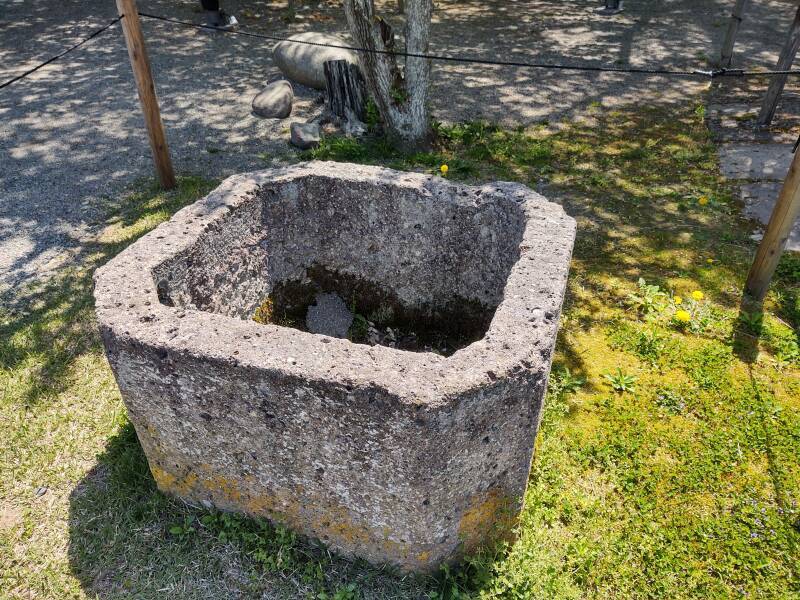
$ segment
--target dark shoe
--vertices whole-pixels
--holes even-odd
[[[204,11],[205,16],[204,20],[204,24],[211,27],[217,27],[221,26],[222,22],[222,18],[221,11],[216,10],[214,11]]]
[[[238,26],[238,21],[233,15],[229,15],[221,10],[219,11],[220,23],[217,27],[224,30],[228,31],[235,30]]]

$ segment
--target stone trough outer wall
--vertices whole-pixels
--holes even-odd
[[[439,178],[347,164],[315,162],[231,177],[208,197],[178,212],[171,220],[136,242],[95,274],[96,313],[109,360],[158,487],[190,502],[265,517],[322,541],[340,553],[415,571],[429,571],[498,535],[505,535],[522,506],[555,341],[576,226],[560,207],[518,184],[498,183],[477,187],[456,186]],[[218,312],[160,303],[156,279],[179,257],[190,257],[199,239],[257,197],[281,201],[272,191],[284,183],[311,178],[386,186],[387,193],[415,191],[430,202],[446,202],[458,188],[485,202],[514,202],[524,217],[516,261],[511,267],[499,305],[484,338],[446,358],[432,353],[411,353],[380,346],[371,347],[273,325],[262,325]],[[260,287],[240,295],[243,299],[265,292]],[[248,286],[245,272],[232,279]],[[235,286],[219,273],[216,281]],[[262,268],[249,263],[244,271]]]

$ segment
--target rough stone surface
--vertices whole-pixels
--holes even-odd
[[[297,43],[290,40],[294,40],[339,46],[350,46],[346,39],[336,35],[313,32],[307,32],[292,36],[289,40],[278,42],[273,49],[274,61],[283,74],[289,79],[313,88],[324,90],[326,83],[324,72],[324,62],[335,60],[346,60],[357,65],[358,61],[355,52],[341,48],[334,48]]]
[[[437,177],[348,164],[314,162],[231,177],[204,199],[184,209],[98,270],[95,276],[96,310],[105,350],[159,489],[190,501],[266,517],[321,540],[336,551],[408,570],[429,571],[497,535],[505,534],[522,505],[553,352],[576,226],[562,209],[522,185],[502,183],[469,188]],[[363,345],[285,327],[258,324],[248,318],[278,282],[302,279],[315,264],[357,277],[391,291],[404,306],[426,307],[434,312],[458,297],[484,306],[493,314],[484,337],[450,356]]]
[[[311,333],[327,335],[338,338],[346,338],[354,317],[343,300],[336,293],[321,293],[316,296],[314,304],[309,307],[306,319],[306,326]]]
[[[316,147],[320,141],[320,127],[318,123],[303,123],[295,122],[290,125],[290,141],[292,145],[304,150]]]
[[[268,85],[258,94],[254,98],[252,102],[252,111],[259,116],[267,118],[286,118],[291,114],[294,95],[290,82],[281,79]]]

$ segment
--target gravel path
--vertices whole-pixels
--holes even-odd
[[[71,260],[97,232],[112,197],[138,178],[151,175],[151,162],[123,40],[118,25],[87,46],[0,92],[0,296],[21,283],[44,277]],[[609,18],[594,14],[600,1],[447,0],[438,2],[433,32],[433,50],[445,52],[461,46],[464,54],[505,58],[533,56],[540,60],[646,66],[694,67],[716,56],[733,0],[628,1],[622,14]],[[261,40],[192,30],[146,20],[144,25],[173,159],[179,172],[220,176],[294,159],[286,144],[289,120],[262,120],[250,114],[250,99],[265,83],[279,76]],[[694,102],[693,96],[707,87],[705,82],[655,77],[585,74],[439,63],[434,70],[434,113],[439,120],[452,121],[482,118],[514,125],[572,115],[594,101],[609,105],[632,102]],[[112,0],[2,0],[0,7],[0,80],[5,80],[79,40],[116,16]],[[343,31],[345,26],[338,2],[312,2],[288,25],[281,17],[286,4],[256,0],[223,0],[223,7],[239,17],[244,28],[281,34],[310,30]],[[773,65],[795,6],[793,1],[775,0],[753,3],[736,47],[743,65]],[[200,19],[194,0],[140,0],[140,10],[196,21]],[[305,118],[316,108],[314,91],[299,89],[294,118]]]

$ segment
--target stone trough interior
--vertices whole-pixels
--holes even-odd
[[[314,162],[234,177],[126,249],[95,274],[96,310],[106,352],[158,488],[189,502],[268,518],[323,542],[338,553],[425,573],[505,534],[522,506],[566,282],[576,224],[560,208],[520,185],[498,182],[479,187],[459,186],[446,179],[373,167]],[[444,359],[438,349],[366,348],[335,335],[287,328],[333,296],[362,315],[391,312],[393,324],[451,332],[466,346]],[[277,318],[262,326],[253,318],[267,301]]]
[[[524,226],[523,208],[511,199],[483,199],[481,189],[438,184],[421,194],[390,179],[358,183],[321,175],[260,187],[247,201],[236,207],[228,218],[211,223],[191,248],[156,267],[153,273],[161,303],[247,319],[268,302],[271,323],[305,329],[305,314],[319,292],[335,292],[354,313],[412,333],[421,344],[403,349],[430,350],[433,340],[447,340],[440,345],[446,355],[483,337],[502,298],[507,277],[518,257]]]

